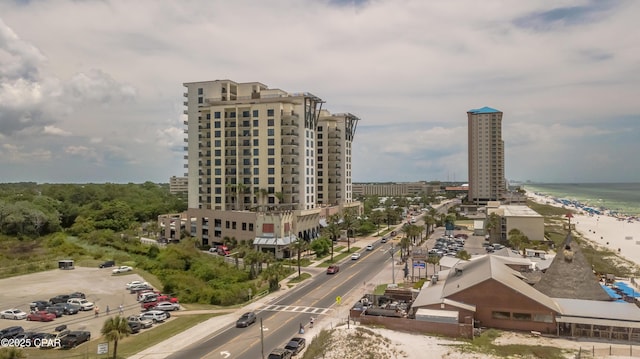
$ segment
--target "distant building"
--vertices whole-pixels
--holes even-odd
[[[468,176],[469,180],[468,201],[472,203],[484,204],[490,201],[500,200],[505,191],[504,160],[504,145],[501,134],[502,112],[492,108],[484,107],[479,109],[472,109],[467,112],[468,118]]]
[[[392,197],[395,196],[404,196],[427,195],[440,191],[440,184],[437,185],[422,181],[422,182],[387,183],[353,183],[353,195],[357,196],[372,195]]]
[[[508,233],[513,229],[518,229],[532,241],[544,241],[544,217],[525,205],[502,205],[496,201],[491,201],[486,205],[487,217],[495,212],[501,218],[500,237],[505,242],[508,238]]]
[[[170,193],[175,194],[186,194],[188,191],[188,177],[181,177],[174,176],[170,177],[169,185],[169,189]]]

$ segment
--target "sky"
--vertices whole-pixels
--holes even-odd
[[[0,182],[81,183],[169,182],[169,177],[185,174],[183,83],[221,79],[239,82],[257,82],[289,92],[310,92],[327,102],[322,107],[333,113],[349,112],[360,118],[354,139],[352,173],[354,182],[385,181],[467,181],[467,110],[488,106],[502,111],[506,178],[511,181],[566,182],[640,182],[640,45],[637,22],[640,0],[481,1],[368,0],[233,0],[1,0],[0,5]]]

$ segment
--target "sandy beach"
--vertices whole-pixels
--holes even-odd
[[[636,219],[630,220],[620,219],[612,216],[604,215],[591,215],[577,208],[565,206],[564,207],[578,212],[570,221],[575,225],[575,230],[584,237],[592,241],[617,253],[621,256],[640,265],[640,221]],[[528,197],[539,203],[553,205],[559,207],[563,207],[562,205],[556,202],[551,198],[533,193],[527,192]]]

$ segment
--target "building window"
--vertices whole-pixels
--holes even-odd
[[[323,136],[320,132],[318,135],[317,133],[317,138],[318,140],[323,139]]]
[[[254,225],[253,223],[249,223],[249,231],[254,231]]]
[[[220,130],[216,130],[215,132],[214,130],[214,137],[216,138],[220,138],[221,136],[221,132]]]
[[[267,141],[268,146],[274,146],[275,144],[275,139],[271,138],[268,138]]]
[[[250,115],[250,111],[247,110],[242,112],[242,117],[249,117]],[[248,123],[247,121],[247,125],[248,127]]]
[[[234,220],[232,223],[232,229],[235,229],[233,230],[237,229],[237,224]]]
[[[275,184],[275,178],[273,177],[268,177],[268,184]]]
[[[268,165],[275,165],[275,159],[273,158],[268,158]]]
[[[259,183],[259,178],[255,177],[253,180],[253,183],[256,185],[260,184]],[[258,169],[254,169],[254,172],[258,172],[256,170]],[[258,174],[256,173],[255,173],[256,175]]]
[[[270,175],[274,175],[275,173],[275,168],[271,167],[269,167],[268,170],[268,174]]]
[[[512,316],[512,317],[514,320],[525,321],[531,321],[532,317],[533,316],[529,313],[518,313],[514,312]]]
[[[533,321],[537,322],[552,323],[553,323],[553,316],[549,314],[533,314]]]
[[[266,153],[270,156],[274,156],[275,154],[275,149],[273,148],[268,148],[267,150],[268,152]]]
[[[203,88],[198,88],[198,95],[203,95]]]
[[[258,129],[254,129],[253,132],[253,136],[257,137],[258,135],[259,137],[259,131]]]
[[[274,116],[274,109],[268,109],[267,112],[267,116],[272,117]]]
[[[217,129],[221,128],[221,122],[219,121],[215,121],[214,124],[214,128],[219,128]]]
[[[217,111],[215,112],[214,113],[214,118],[216,119],[220,119],[221,117],[221,112]]]
[[[204,100],[203,97],[198,97],[198,103],[201,104],[205,101]]]
[[[247,230],[247,224],[246,222],[242,222],[242,230],[245,231]]]
[[[221,160],[220,158],[216,158],[215,161],[215,166],[221,166]]]
[[[510,312],[494,311],[492,311],[492,318],[495,319],[504,319],[509,320],[510,318]]]
[[[254,166],[258,166],[259,164],[259,160],[258,158],[254,158],[253,160],[253,164]],[[258,168],[254,169],[254,170],[258,170],[256,169]]]
[[[267,123],[269,127],[270,125],[270,127],[274,126],[274,120],[272,119],[268,119]]]
[[[259,142],[258,139],[254,139],[253,142],[253,146],[257,146],[255,147],[259,146]]]
[[[253,117],[259,117],[259,110],[253,110]],[[254,126],[257,126],[257,121],[254,121]]]
[[[209,120],[211,119],[211,114],[209,113],[206,114],[206,119]]]
[[[269,128],[267,132],[268,136],[274,136],[275,134],[275,130],[273,128]]]

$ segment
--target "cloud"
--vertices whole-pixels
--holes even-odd
[[[507,178],[573,181],[576,177],[640,181],[640,163],[621,160],[640,150],[640,144],[628,134],[639,135],[637,90],[640,85],[640,47],[635,32],[640,3],[635,1],[562,0],[554,3],[538,2],[471,1],[439,2],[416,0],[391,1],[293,0],[213,2],[204,0],[64,1],[0,2],[0,137],[5,144],[35,143],[50,154],[55,166],[16,167],[3,172],[0,180],[162,181],[184,172],[183,82],[229,79],[239,82],[257,81],[290,92],[308,91],[326,101],[323,107],[333,112],[351,112],[360,118],[353,148],[353,181],[467,178],[466,110],[487,105],[504,111],[503,129]],[[595,171],[585,158],[600,162],[607,171]],[[579,152],[598,144],[597,154]]]
[[[44,129],[44,133],[47,134],[59,136],[67,136],[71,135],[71,132],[65,131],[61,129],[54,126],[45,126]]]

